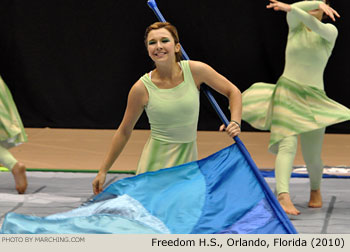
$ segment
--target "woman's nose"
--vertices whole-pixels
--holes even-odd
[[[157,49],[162,49],[162,45],[161,41],[158,41],[157,44]]]

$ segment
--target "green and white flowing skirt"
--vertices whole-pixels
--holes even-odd
[[[197,149],[197,145],[196,140],[192,142],[186,143],[169,143],[164,141],[160,141],[150,137],[145,145],[138,164],[137,170],[137,174],[144,173],[150,171],[156,171],[160,169],[167,168],[183,164],[189,162],[194,161],[198,159]]]
[[[282,76],[276,84],[258,83],[253,84],[250,88],[245,91],[242,96],[243,100],[243,112],[242,119],[246,121],[254,127],[261,130],[271,130],[269,146],[269,151],[276,154],[278,150],[278,144],[283,138],[318,129],[334,124],[350,120],[350,110],[346,107],[338,103],[327,97],[324,91],[313,87],[299,84]]]
[[[10,148],[19,144],[27,141],[27,137],[20,117],[10,92],[0,75],[0,145],[6,148]]]

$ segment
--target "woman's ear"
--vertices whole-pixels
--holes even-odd
[[[175,46],[175,51],[176,53],[180,52],[181,48],[180,42],[179,44],[178,42]]]

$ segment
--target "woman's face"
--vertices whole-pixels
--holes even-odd
[[[320,20],[322,20],[323,14],[324,12],[323,11],[319,9],[314,9],[316,10],[310,10],[308,13],[313,16]],[[319,1],[321,0],[312,0],[315,1]],[[325,4],[325,0],[321,1],[324,2]]]
[[[151,58],[155,63],[159,62],[163,62],[167,61],[171,62],[176,61],[176,58],[175,53],[179,52],[180,48],[180,45],[175,43],[174,39],[171,34],[168,30],[164,28],[159,28],[161,29],[151,30],[149,33],[147,37],[147,47],[148,53]]]

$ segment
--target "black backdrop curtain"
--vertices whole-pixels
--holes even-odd
[[[143,41],[144,30],[150,24],[156,21],[156,17],[146,4],[146,0],[20,0],[0,0],[0,73],[10,89],[26,127],[85,128],[116,128],[121,122],[130,88],[140,76],[152,69],[153,65],[146,52]],[[243,91],[256,81],[275,83],[283,71],[284,61],[284,52],[287,35],[287,26],[284,13],[265,9],[268,1],[252,0],[222,0],[214,1],[176,0],[157,0],[158,6],[167,20],[176,25],[179,31],[181,43],[192,59],[206,62],[238,86]],[[350,2],[343,0],[333,0],[332,5],[343,17],[334,23],[339,31],[337,43],[325,72],[325,89],[329,97],[350,108],[350,102],[348,88],[350,84],[349,74],[350,16]],[[204,95],[202,95],[199,130],[217,130],[220,122]],[[350,133],[350,123],[347,122],[329,127],[327,132]],[[146,116],[142,115],[135,128],[144,129],[149,128]],[[218,94],[213,94],[222,108],[227,112],[227,100]],[[243,130],[253,130],[249,125],[244,123]]]

